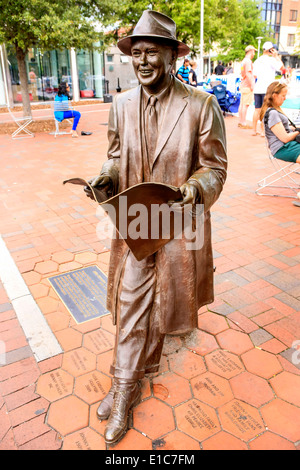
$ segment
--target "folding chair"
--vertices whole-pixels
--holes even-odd
[[[256,194],[264,196],[270,196],[292,198],[298,197],[297,195],[300,190],[300,165],[297,163],[283,161],[275,158],[270,151],[267,140],[266,138],[266,146],[269,159],[273,167],[274,171],[269,175],[260,180],[258,183],[259,188],[255,192]]]
[[[9,106],[8,109],[10,115],[13,120],[17,125],[17,129],[13,132],[12,137],[14,139],[26,138],[30,138],[34,137],[34,133],[29,130],[28,128],[29,124],[34,120],[31,116],[21,117],[20,118],[15,116],[12,112]]]
[[[237,100],[237,96],[233,95],[231,92],[227,91],[226,87],[222,84],[218,84],[215,86],[213,86],[212,90],[217,99],[224,116],[226,115],[226,112],[231,113],[230,108],[235,104]]]
[[[63,111],[72,110],[72,107],[66,106],[66,104],[61,104],[57,102],[53,101],[52,103],[51,101],[51,107],[52,109],[55,126],[55,131],[48,134],[56,136],[55,137],[55,139],[57,135],[66,135],[71,133],[68,131],[61,131],[59,128],[59,126],[60,122],[55,119],[54,111]],[[72,124],[72,122],[68,119],[64,120],[67,121],[71,126]]]

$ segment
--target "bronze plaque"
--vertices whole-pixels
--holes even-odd
[[[49,280],[55,291],[71,314],[74,319],[78,324],[109,314],[106,308],[107,276],[96,266],[89,266],[84,268],[51,277]]]

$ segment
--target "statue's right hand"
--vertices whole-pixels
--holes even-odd
[[[99,175],[93,179],[88,181],[91,186],[94,187],[103,187],[107,186],[111,184],[111,180],[109,176]]]

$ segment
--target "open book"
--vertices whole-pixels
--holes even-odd
[[[179,201],[183,198],[179,188],[161,183],[155,182],[146,182],[135,185],[112,197],[108,198],[107,194],[103,188],[102,190],[92,187],[86,180],[79,178],[74,178],[64,181],[63,183],[71,183],[83,186],[86,193],[91,191],[94,199],[99,203],[108,214],[119,234],[125,241],[138,261],[156,252],[176,235],[176,231],[182,230],[182,224],[178,222],[178,216],[182,220],[182,213],[176,214],[170,208],[169,202]],[[177,222],[175,222],[177,216]]]

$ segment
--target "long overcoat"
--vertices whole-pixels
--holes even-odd
[[[172,333],[188,331],[197,326],[197,312],[200,307],[214,301],[213,282],[213,258],[212,254],[210,208],[220,195],[225,181],[227,168],[225,127],[222,113],[215,97],[173,79],[172,89],[169,101],[159,133],[155,155],[151,165],[151,181],[160,182],[178,187],[190,180],[197,186],[201,202],[204,206],[204,242],[199,249],[189,249],[184,238],[172,240],[156,253],[156,268],[160,289],[160,327],[162,333]],[[101,173],[118,179],[119,192],[143,181],[143,165],[141,135],[141,86],[115,96],[110,112],[108,134],[109,143],[108,160],[103,166]],[[124,240],[115,238],[112,242],[108,278],[107,305],[116,323],[116,309],[121,272],[129,249]]]

